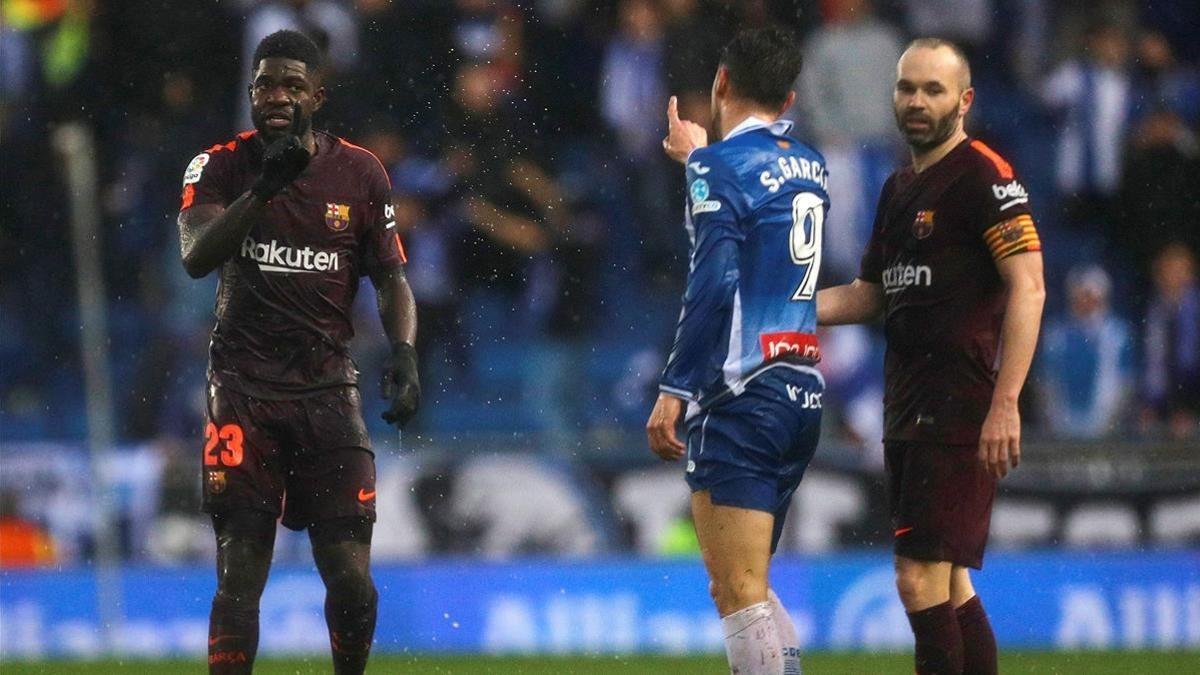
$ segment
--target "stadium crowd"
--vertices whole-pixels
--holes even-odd
[[[529,448],[563,459],[579,457],[642,425],[675,320],[687,249],[682,221],[682,173],[661,154],[666,98],[678,94],[682,116],[705,124],[718,47],[739,27],[779,22],[797,30],[806,58],[792,119],[829,161],[833,207],[827,223],[822,285],[853,278],[883,180],[904,158],[891,113],[895,58],[913,35],[937,35],[959,41],[971,57],[977,97],[969,131],[1010,158],[1024,176],[1045,246],[1048,291],[1047,322],[1024,408],[1029,437],[1200,439],[1200,41],[1200,6],[1189,0],[1114,0],[1083,4],[1040,0],[301,0],[166,3],[156,0],[0,0],[0,439],[0,443],[82,440],[86,429],[77,301],[63,165],[49,138],[55,126],[80,121],[94,134],[117,431],[122,443],[154,442],[164,449],[164,491],[191,492],[202,419],[204,373],[215,281],[193,282],[180,266],[175,221],[182,172],[195,154],[247,127],[247,56],[261,37],[282,27],[307,31],[328,51],[330,101],[315,124],[372,149],[389,169],[420,315],[419,346],[427,400],[416,426],[427,437],[465,433],[524,434]],[[883,340],[876,330],[849,327],[824,335],[828,434],[853,451],[878,457]],[[384,435],[373,378],[387,349],[381,331],[367,330],[355,342],[370,423]],[[626,443],[621,457],[647,458],[642,447]]]

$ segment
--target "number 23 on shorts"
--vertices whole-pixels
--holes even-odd
[[[222,465],[230,467],[239,466],[243,460],[243,445],[244,435],[240,426],[236,424],[227,424],[219,428],[211,422],[206,425],[205,431],[204,466],[213,466]],[[224,446],[218,450],[217,446],[224,440]]]

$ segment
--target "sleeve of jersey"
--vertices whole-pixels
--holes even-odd
[[[362,242],[365,264],[364,272],[374,276],[398,267],[407,262],[406,253],[397,230],[391,193],[390,181],[381,165],[376,165],[371,177],[370,200],[368,206],[367,223]]]
[[[183,176],[180,212],[184,211],[195,205],[215,203],[227,206],[236,196],[231,197],[228,190],[228,160],[232,155],[232,151],[222,146],[215,146],[195,156],[188,165]]]
[[[983,229],[982,236],[994,260],[998,261],[1019,253],[1041,250],[1041,244],[1029,205],[1029,195],[1009,164],[985,146],[980,145],[981,151],[992,163],[978,187],[979,193],[978,202],[982,211],[978,221]]]
[[[660,390],[690,400],[697,400],[715,365],[719,366],[725,360],[722,346],[724,317],[731,309],[739,277],[738,260],[740,243],[743,239],[734,210],[738,193],[733,182],[713,168],[696,161],[688,170],[688,204],[694,236],[694,242],[682,310],[677,328],[675,340],[660,382]]]

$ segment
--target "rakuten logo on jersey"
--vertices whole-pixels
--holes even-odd
[[[284,273],[313,273],[340,270],[338,252],[318,251],[310,247],[296,248],[279,244],[275,239],[267,243],[259,243],[247,236],[241,247],[241,255],[257,262],[261,271]]]
[[[805,360],[815,362],[820,358],[819,342],[816,335],[791,331],[760,334],[760,344],[765,362],[784,356],[793,355]]]
[[[885,269],[882,274],[882,280],[886,295],[902,291],[910,287],[918,286],[929,287],[932,283],[932,271],[930,267],[925,265],[915,265],[903,263],[898,263]]]

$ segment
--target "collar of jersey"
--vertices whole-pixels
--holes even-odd
[[[788,120],[780,119],[773,122],[769,122],[756,116],[751,115],[726,134],[722,140],[727,140],[737,135],[753,130],[761,128],[767,128],[773,133],[780,135],[785,135],[793,128],[793,122]]]

